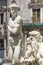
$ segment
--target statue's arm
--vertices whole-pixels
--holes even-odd
[[[12,26],[8,25],[8,29],[11,33],[15,34],[16,33],[20,30],[20,24],[15,24],[15,27],[10,27]]]
[[[16,24],[13,25],[16,26],[12,29],[12,33],[15,34],[19,33],[22,27],[22,19],[20,18]]]
[[[15,26],[16,27],[12,29],[12,33],[15,34],[19,33],[21,25],[20,27],[20,24],[18,24]]]
[[[22,27],[22,20],[20,16],[19,15],[16,19],[14,24],[13,25],[10,23],[8,23],[8,29],[12,34],[16,34],[19,33]]]
[[[11,32],[12,30],[12,29],[9,25],[8,27],[8,31]]]

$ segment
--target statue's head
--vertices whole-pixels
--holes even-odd
[[[20,9],[20,7],[15,3],[17,2],[12,2],[11,6],[10,4],[8,8],[8,9],[12,17],[14,17],[18,14],[17,13]]]
[[[36,31],[34,30],[30,32],[29,33],[30,36],[35,38],[37,42],[42,42],[42,36],[39,31]]]

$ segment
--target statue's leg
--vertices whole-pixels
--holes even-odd
[[[10,44],[8,51],[8,56],[11,61],[12,57],[13,51],[11,46]]]
[[[14,49],[13,49],[12,60],[12,65],[16,64],[15,63],[14,54]]]

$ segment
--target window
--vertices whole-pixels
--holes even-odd
[[[40,18],[40,9],[38,9],[37,12],[37,17]]]
[[[6,6],[6,0],[0,0],[0,6]]]
[[[2,39],[0,39],[0,50],[4,50],[4,40]]]
[[[3,14],[0,14],[0,25],[3,25]]]
[[[33,22],[40,22],[40,9],[33,9],[33,14],[32,18]]]
[[[3,58],[4,56],[4,40],[2,39],[0,39],[0,58]]]

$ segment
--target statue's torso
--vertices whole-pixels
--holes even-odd
[[[8,22],[9,26],[14,27],[12,26],[16,26],[16,25],[21,23],[21,18],[22,17],[18,16],[14,19],[16,20],[12,20],[12,18],[9,19],[9,24]]]
[[[11,34],[12,33],[8,31],[9,33],[8,37],[10,41],[10,43],[13,47],[14,44],[14,46],[18,44],[20,39],[22,38],[21,31],[21,29],[19,29],[20,31],[17,35]],[[19,28],[17,26],[21,25],[21,20],[20,18],[19,20],[20,16],[18,16],[15,18],[16,19],[12,21],[10,17],[10,19],[8,25],[9,23],[9,27],[10,25],[12,29],[17,28]],[[13,32],[13,31],[12,30],[12,32]]]

